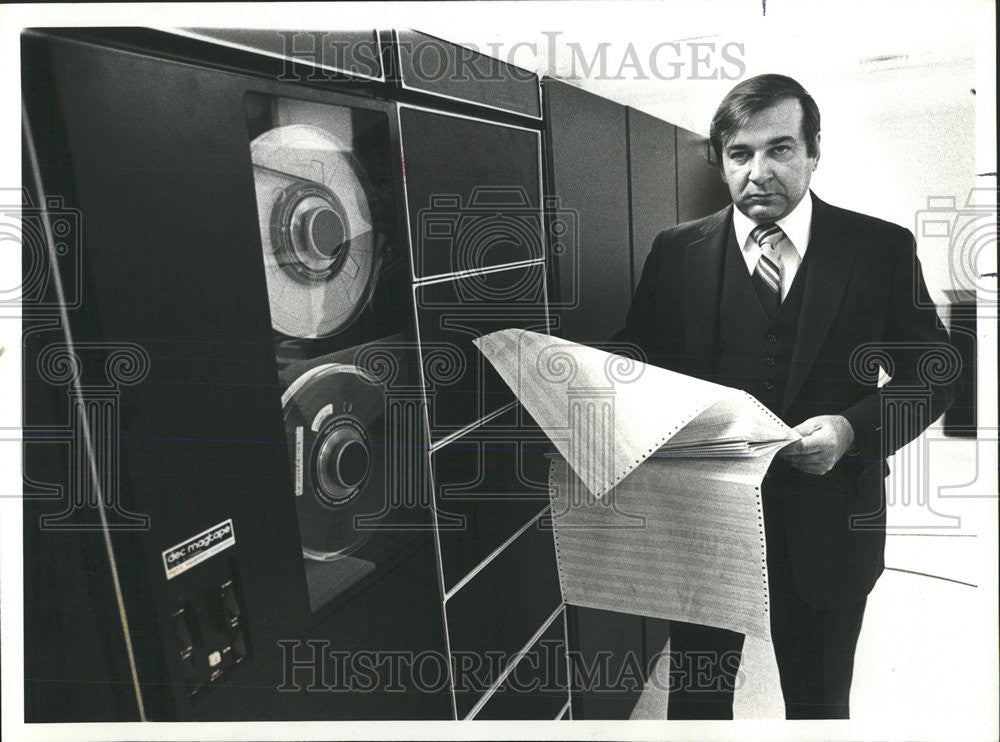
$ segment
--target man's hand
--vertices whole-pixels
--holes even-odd
[[[836,464],[853,443],[854,431],[851,425],[844,417],[837,415],[824,415],[807,419],[794,428],[803,438],[786,446],[779,454],[792,466],[804,472],[815,475],[825,474]]]

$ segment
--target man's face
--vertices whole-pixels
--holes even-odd
[[[802,131],[802,109],[799,100],[790,97],[757,113],[723,145],[723,178],[727,183],[734,203],[741,212],[756,222],[774,222],[789,214],[807,193],[811,177],[819,158],[819,144],[817,140],[815,157],[809,157]]]

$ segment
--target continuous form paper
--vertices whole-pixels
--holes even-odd
[[[545,335],[510,328],[478,338],[476,344],[559,451],[549,468],[552,520],[563,598],[569,604],[715,626],[769,640],[766,556],[760,484],[776,452],[799,436],[752,396],[744,392]]]

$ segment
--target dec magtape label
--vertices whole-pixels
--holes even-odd
[[[163,551],[162,555],[167,581],[235,544],[235,535],[232,520],[229,519],[194,536],[189,539]]]

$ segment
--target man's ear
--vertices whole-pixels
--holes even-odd
[[[817,132],[815,139],[815,157],[812,159],[814,160],[813,169],[815,171],[818,165],[820,158],[821,151],[820,148],[820,132]]]

